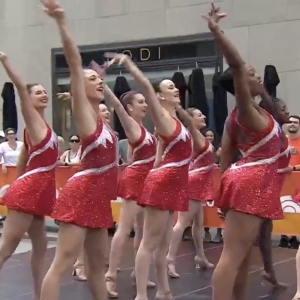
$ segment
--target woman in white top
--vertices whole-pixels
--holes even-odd
[[[5,130],[5,134],[7,141],[0,144],[0,161],[2,161],[2,170],[5,174],[7,171],[6,166],[16,166],[20,152],[20,150],[23,144],[23,142],[19,141],[16,140],[16,130],[12,128],[9,128]]]
[[[61,157],[60,159],[63,164],[63,165],[67,166],[78,165],[80,161],[80,148],[81,144],[80,143],[80,139],[78,135],[72,135],[69,140],[70,148],[70,149],[65,151]]]

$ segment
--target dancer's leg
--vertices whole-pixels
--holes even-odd
[[[87,272],[87,279],[88,283],[92,296],[94,300],[107,300],[107,294],[105,280],[105,259],[108,239],[107,228],[101,229],[88,229],[87,232],[84,244],[85,254],[86,252]]]
[[[249,251],[241,265],[239,269],[239,271],[235,281],[233,291],[233,295],[235,300],[246,300],[247,298],[248,278],[248,273],[251,259],[251,255],[253,246],[252,245]]]
[[[85,261],[86,263],[85,257],[85,253],[84,248],[82,248],[78,257],[74,265],[73,276],[74,276],[76,280],[81,281],[85,281],[87,280],[86,276],[85,267]]]
[[[31,264],[33,278],[34,286],[34,300],[39,300],[41,295],[41,288],[44,276],[44,259],[47,248],[47,238],[45,230],[45,218],[41,217],[35,216],[28,230],[28,234],[31,240],[32,245]]]
[[[175,259],[178,248],[181,241],[182,235],[185,229],[189,224],[192,220],[196,214],[198,210],[198,204],[196,201],[190,200],[189,203],[189,210],[186,212],[179,212],[177,221],[174,227],[173,228],[173,232],[170,245],[169,250],[167,257],[168,269],[169,276],[174,278],[178,278],[179,276],[175,269]]]
[[[135,258],[141,242],[143,235],[144,216],[144,212],[142,208],[140,207],[135,219],[135,231],[134,243],[134,248]],[[153,282],[149,280],[148,281],[147,286],[148,288],[152,288],[156,287],[156,284]],[[137,284],[136,283],[135,271],[133,270],[131,277],[133,281],[133,284]]]
[[[263,278],[269,282],[273,285],[277,287],[281,286],[285,286],[284,285],[278,282],[273,264],[272,253],[272,234],[273,224],[272,220],[265,220],[262,224],[260,228],[259,236],[258,237],[258,241],[259,247],[264,265],[264,269]]]
[[[45,277],[42,285],[41,300],[57,300],[59,295],[60,286],[60,282],[63,275],[69,268],[71,268],[79,254],[81,249],[82,249],[86,234],[86,228],[80,227],[76,225],[61,222],[60,225],[58,235],[56,251],[54,259]]]
[[[134,248],[135,256],[137,252],[139,247],[142,240],[143,235],[144,219],[144,212],[142,208],[139,208],[141,209],[137,212],[135,220],[135,234],[134,241],[133,246],[134,244]]]
[[[166,253],[170,245],[170,241],[172,236],[174,219],[173,217],[173,213],[170,213],[168,217],[168,221],[165,228],[164,233],[160,242],[157,248],[154,253],[154,263],[157,281],[158,288],[157,292],[156,299],[166,300],[173,299],[170,289],[169,285],[167,265]]]
[[[114,298],[118,296],[116,289],[116,285],[117,271],[121,258],[124,245],[127,239],[132,227],[136,215],[139,209],[139,207],[135,201],[131,201],[123,199],[122,203],[120,219],[117,230],[112,239],[109,260],[109,268],[106,274],[107,284],[106,283],[107,290],[110,296]]]
[[[0,251],[0,270],[3,265],[11,256],[14,252],[21,240],[23,236],[28,230],[34,218],[32,215],[14,210],[8,209],[7,216],[6,220],[4,224],[1,240]]]
[[[169,222],[170,212],[168,211],[157,209],[153,207],[146,206],[144,210],[144,224],[143,237],[139,248],[136,257],[135,265],[135,269],[137,288],[137,295],[135,300],[147,300],[147,285],[149,274],[149,269],[153,252],[155,251],[164,235],[164,230],[161,229],[167,228],[168,222]]]
[[[212,278],[213,294],[213,300],[230,300],[233,294],[234,283],[241,266],[248,254],[254,240],[257,236],[262,219],[256,216],[232,210],[227,213],[225,220],[224,245],[220,259],[216,267]]]
[[[192,228],[192,234],[196,250],[195,262],[197,266],[204,268],[213,268],[214,266],[213,264],[208,261],[205,255],[204,249],[203,246],[203,226],[204,218],[203,207],[201,202],[197,202],[197,212],[195,216],[194,216]],[[192,202],[196,202],[194,201],[190,201],[190,203]]]

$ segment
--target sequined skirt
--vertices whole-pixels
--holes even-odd
[[[278,193],[277,164],[272,165],[263,165],[239,168],[237,169],[229,169],[225,171],[221,178],[220,186],[215,201],[215,206],[216,206],[225,210],[232,209],[264,218],[276,220],[284,218]]]
[[[90,228],[108,228],[112,227],[113,223],[111,204],[111,196],[115,187],[111,186],[110,182],[114,182],[115,175],[109,171],[102,174],[95,174],[85,175],[73,178],[66,183],[60,193],[53,209],[52,218],[62,222],[75,224],[79,226]]]
[[[43,216],[50,216],[52,212],[56,198],[55,175],[54,170],[53,172],[37,173],[30,175],[20,179],[15,180],[8,189],[2,198],[2,203],[10,209],[24,212],[29,214]]]
[[[214,200],[214,196],[213,175],[213,170],[209,170],[211,171],[200,173],[202,172],[195,172],[189,173],[189,181],[188,185],[189,193],[189,198],[194,200],[205,201],[209,201]]]
[[[146,205],[155,207],[159,209],[165,210],[176,211],[188,211],[188,205],[189,201],[188,192],[188,166],[181,166],[183,167],[166,168],[158,169],[150,171],[145,181],[143,190],[140,199],[138,199],[137,203],[142,206]]]
[[[122,173],[118,183],[118,192],[117,190],[118,197],[120,197],[127,200],[134,200],[136,201],[140,196],[142,192],[144,186],[144,182],[150,170],[150,167],[144,166],[139,166],[139,168],[137,167],[127,167]]]

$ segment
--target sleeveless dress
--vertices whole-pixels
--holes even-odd
[[[73,175],[64,186],[59,195],[52,214],[53,218],[61,222],[70,223],[80,226],[90,228],[110,228],[113,224],[111,205],[111,200],[116,199],[117,185],[117,140],[115,134],[109,126],[102,122],[99,117],[97,124],[96,132],[90,136],[82,140],[81,157],[81,162],[78,172]]]
[[[160,136],[163,141],[163,148],[162,159],[159,165],[150,171],[145,181],[143,192],[137,204],[144,206],[144,205],[151,206],[164,210],[177,211],[188,211],[188,205],[189,201],[188,192],[188,171],[192,153],[192,142],[190,134],[178,119],[174,118],[176,122],[176,128],[172,136],[168,138]]]
[[[291,156],[291,148],[287,137],[284,134],[284,144],[281,145],[280,150],[280,154],[278,160],[278,168],[277,172],[276,181],[274,185],[275,187],[274,192],[280,199],[280,196],[285,177],[285,175],[288,171],[288,168]]]
[[[51,215],[56,198],[55,169],[57,165],[58,148],[57,141],[57,137],[53,130],[47,125],[47,133],[45,138],[37,145],[33,146],[25,128],[24,133],[24,144],[28,152],[28,159],[25,172],[14,181],[3,196],[2,201],[8,208],[34,215],[42,216]]]
[[[205,140],[205,146],[198,153],[194,153],[194,159],[191,160],[189,171],[189,180],[188,184],[189,190],[189,198],[192,200],[205,201],[209,201],[213,200],[214,196],[213,176],[214,162],[214,148],[212,144],[207,140]]]
[[[225,210],[231,209],[269,219],[283,219],[283,214],[279,197],[274,197],[274,184],[277,174],[278,164],[278,160],[280,153],[280,137],[281,130],[278,124],[269,113],[265,112],[268,115],[269,123],[266,129],[262,131],[254,131],[245,127],[238,122],[236,108],[234,108],[229,119],[229,133],[243,156],[237,162],[233,164],[222,174],[220,184],[219,196],[216,200],[216,206]]]
[[[121,175],[118,185],[118,197],[128,200],[137,200],[140,196],[144,186],[144,182],[149,172],[152,168],[155,160],[156,148],[156,141],[155,137],[148,132],[142,125],[141,127],[141,136],[139,140],[134,144],[130,144],[132,151],[133,163],[125,168]]]

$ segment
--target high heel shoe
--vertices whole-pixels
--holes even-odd
[[[136,284],[136,280],[135,273],[134,270],[131,274],[132,284],[134,287]],[[147,286],[147,288],[155,288],[156,286],[156,284],[148,279]]]
[[[210,263],[207,259],[203,259],[197,256],[196,256],[194,260],[196,265],[196,269],[210,269],[214,268],[214,264]]]
[[[85,276],[83,268],[78,267],[74,267],[72,274],[73,277],[75,277],[75,280],[80,281],[87,281],[87,277]]]
[[[174,278],[178,278],[181,276],[176,272],[174,263],[170,261],[167,261],[167,268],[169,277]]]
[[[106,281],[106,286],[108,297],[113,299],[117,299],[118,297],[118,293],[116,291],[116,279],[108,276],[105,277]]]
[[[109,269],[109,263],[106,263],[105,267],[108,269]],[[117,272],[120,272],[122,270],[119,268],[117,268]]]
[[[164,294],[156,294],[155,299],[156,300],[175,300],[175,299],[171,292],[170,291]]]
[[[272,285],[273,285],[274,288],[286,288],[288,287],[284,284],[279,282],[278,281],[276,278],[275,274],[271,274],[266,272],[267,271],[263,271],[262,276],[263,280],[264,280],[268,282]],[[295,300],[299,299],[300,300],[300,298],[295,298]]]

